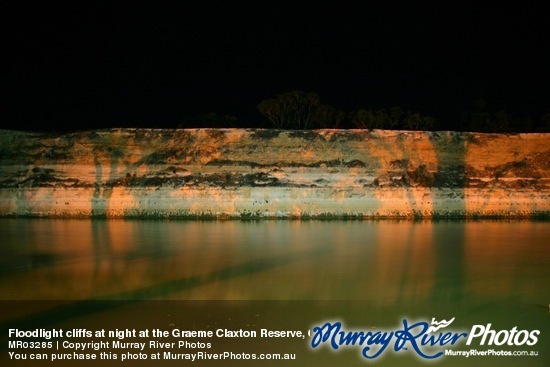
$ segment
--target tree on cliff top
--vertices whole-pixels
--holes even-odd
[[[319,97],[316,93],[309,93],[301,91],[292,91],[286,93],[280,94],[268,99],[261,101],[257,107],[259,112],[263,115],[278,129],[309,129],[317,127],[337,127],[344,117],[344,113],[331,106],[321,104]]]

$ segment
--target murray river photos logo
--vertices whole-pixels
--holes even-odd
[[[539,330],[518,330],[517,326],[509,330],[493,330],[492,324],[480,325],[473,325],[469,332],[450,330],[449,326],[454,322],[455,318],[438,321],[432,319],[431,323],[424,321],[411,323],[406,319],[402,319],[402,324],[395,330],[368,330],[351,331],[345,330],[341,322],[326,322],[322,325],[313,327],[311,337],[311,347],[314,349],[325,345],[334,350],[338,350],[345,347],[354,347],[359,348],[362,356],[367,359],[375,359],[392,350],[396,353],[407,352],[415,353],[420,357],[426,359],[435,359],[447,354],[446,350],[456,345],[463,343],[468,346],[534,346],[538,341]]]

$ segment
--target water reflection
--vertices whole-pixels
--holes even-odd
[[[484,222],[339,221],[323,222],[317,221],[207,222],[185,221],[72,220],[2,219],[0,225],[3,241],[0,251],[0,299],[182,299],[217,300],[366,300],[379,307],[405,304],[421,306],[441,303],[465,306],[473,296],[478,300],[501,300],[520,299],[523,303],[546,304],[550,288],[547,284],[550,274],[549,225],[542,222]]]
[[[503,232],[502,226],[497,222],[469,226],[469,230],[465,232],[465,245],[464,254],[468,293],[476,297],[482,296],[487,297],[504,296],[517,297],[528,300],[534,300],[541,297],[548,297],[550,289],[549,281],[550,267],[549,255],[550,247],[550,229],[547,223],[535,223],[527,221],[513,224],[511,229]]]

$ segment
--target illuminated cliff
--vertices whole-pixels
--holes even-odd
[[[550,134],[488,134],[474,133],[346,130],[285,131],[250,129],[198,129],[176,130],[114,129],[66,134],[48,134],[0,131],[0,216],[19,215],[69,217],[189,217],[193,218],[358,217],[447,217],[451,216],[486,217],[519,217],[548,216],[550,212]]]

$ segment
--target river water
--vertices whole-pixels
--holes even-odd
[[[47,308],[50,300],[67,304],[77,301],[118,302],[119,307],[109,307],[104,314],[126,313],[125,308],[134,307],[130,300],[175,302],[184,301],[197,323],[207,323],[225,312],[235,312],[235,319],[258,316],[261,308],[265,318],[256,322],[268,324],[305,324],[306,328],[326,320],[339,320],[357,327],[397,327],[404,319],[456,319],[455,324],[468,331],[473,324],[492,324],[495,329],[540,329],[538,344],[528,350],[537,350],[541,355],[522,360],[521,365],[548,365],[550,344],[550,226],[548,222],[524,221],[169,221],[109,220],[0,219],[0,298],[12,308],[1,319],[32,317],[37,307],[13,307],[12,301],[17,300]],[[341,362],[364,365],[356,351],[334,355],[328,352],[312,353],[301,351],[301,365],[323,365],[327,357],[333,360],[328,365],[337,365]],[[483,365],[518,365],[518,360],[503,357],[484,360]],[[448,357],[445,365],[462,365],[469,360]],[[75,321],[65,317],[61,322],[70,323]],[[79,314],[79,318],[98,317]]]

